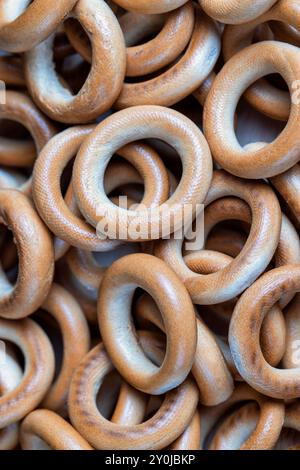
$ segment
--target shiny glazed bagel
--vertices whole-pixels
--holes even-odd
[[[44,40],[56,30],[75,5],[77,0],[61,0],[58,2],[55,0],[35,0],[31,3],[30,0],[15,0],[9,2],[2,0],[0,3],[0,48],[7,51],[14,52],[24,52],[32,48]]]
[[[156,77],[137,83],[124,83],[120,94],[114,106],[118,109],[123,109],[131,106],[144,105],[151,105],[170,106],[178,102],[192,93],[197,89],[212,71],[217,61],[220,51],[220,40],[217,28],[213,21],[197,8],[195,9],[195,24],[193,33],[188,47],[185,52],[179,60],[167,70]]]
[[[71,384],[69,396],[69,412],[72,424],[89,443],[96,449],[108,450],[115,449],[133,450],[162,449],[176,440],[184,431],[194,415],[198,401],[198,389],[190,378],[177,388],[167,393],[162,404],[156,413],[148,420],[140,424],[131,424],[127,425],[110,422],[102,416],[96,405],[96,395],[105,377],[113,368],[113,367],[102,343],[91,350],[74,373]],[[158,359],[157,351],[161,357],[162,343],[155,338],[152,333],[144,345],[153,360]],[[179,408],[181,410],[180,414],[176,413]]]
[[[292,102],[289,119],[285,128],[275,140],[260,150],[252,151],[245,150],[238,142],[234,129],[234,114],[239,100],[244,91],[254,82],[266,74],[280,73],[287,83],[292,93],[293,82],[298,79],[300,72],[300,54],[299,49],[291,45],[274,41],[264,41],[244,49],[233,56],[225,65],[214,81],[212,88],[205,103],[204,112],[204,133],[207,139],[216,162],[222,167],[233,174],[245,178],[263,178],[275,176],[291,168],[299,159],[299,142],[300,138],[297,129],[300,113],[299,106]]]
[[[214,172],[213,181],[205,201],[206,206],[217,199],[229,196],[236,196],[248,203],[252,212],[252,221],[250,233],[246,243],[242,250],[232,262],[217,272],[205,275],[197,274],[187,267],[184,261],[182,253],[182,246],[183,240],[173,238],[156,242],[155,254],[162,259],[174,270],[184,283],[194,303],[207,305],[216,304],[230,300],[241,293],[255,281],[264,271],[273,257],[278,244],[281,226],[281,210],[277,199],[270,187],[264,183],[239,179],[221,170]]]
[[[189,0],[114,0],[114,3],[129,11],[135,11],[141,13],[148,14],[152,14],[165,13],[173,10],[185,4]]]
[[[250,21],[264,13],[274,5],[277,0],[198,0],[200,5],[208,15],[216,20],[226,24],[236,24],[245,23]]]
[[[70,424],[57,414],[52,411],[45,409],[38,409],[31,412],[22,422],[20,434],[20,442],[23,450],[92,450],[92,447],[88,443]]]
[[[98,307],[98,319],[101,336],[105,347],[114,365],[124,379],[131,385],[144,392],[154,394],[162,394],[180,385],[190,372],[194,359],[196,348],[197,338],[195,313],[189,296],[184,286],[173,271],[162,261],[150,255],[144,254],[133,254],[124,257],[114,262],[104,275],[99,292]],[[157,368],[145,355],[136,338],[133,328],[130,309],[132,297],[137,287],[143,288],[154,298],[161,312],[163,318],[167,340],[166,354],[162,366]]]
[[[132,77],[139,76],[143,76],[157,71],[175,61],[185,49],[191,38],[193,32],[195,20],[193,4],[190,0],[180,8],[172,11],[167,15],[143,15],[135,13],[128,13],[120,17],[120,25],[124,35],[126,46],[126,76]],[[90,63],[92,62],[92,50],[87,36],[82,33],[77,24],[70,20],[65,23],[65,31],[71,43],[84,59]],[[154,38],[142,44],[135,45],[136,42],[140,43],[144,36],[150,36],[160,27],[162,22],[162,28]]]
[[[19,347],[23,354],[25,361],[25,367],[23,376],[21,381],[17,387],[0,397],[0,429],[18,421],[28,414],[31,411],[36,408],[49,388],[54,375],[54,355],[51,344],[47,336],[39,325],[32,320],[28,319],[12,321],[0,319],[0,338],[5,341],[10,341]]]
[[[259,339],[261,324],[266,314],[281,297],[289,291],[296,292],[300,291],[300,272],[299,265],[288,265],[272,270],[262,276],[242,295],[235,308],[230,325],[229,336],[229,341],[230,347],[235,364],[241,375],[252,387],[268,396],[281,399],[291,399],[299,396],[300,383],[299,376],[299,367],[291,369],[277,369],[269,365],[264,358],[261,351],[259,343]]]
[[[68,89],[61,84],[54,68],[52,48],[54,37],[52,36],[29,51],[25,55],[25,72],[27,85],[31,95],[40,108],[49,116],[58,121],[68,123],[86,123],[98,117],[109,109],[120,93],[125,75],[126,61],[126,52],[124,40],[121,29],[116,18],[106,3],[102,0],[79,0],[69,16],[76,19],[84,26],[90,37],[93,47],[93,54],[91,70],[83,86],[77,95],[73,95]]]
[[[87,139],[83,143],[77,155],[74,165],[72,182],[77,202],[80,210],[88,222],[95,227],[101,221],[101,227],[114,227],[117,220],[119,231],[128,241],[132,238],[130,228],[139,227],[138,241],[151,240],[161,236],[163,215],[163,206],[154,205],[158,209],[150,214],[149,210],[140,211],[129,211],[123,208],[118,208],[109,201],[103,187],[103,181],[105,170],[112,156],[120,147],[136,140],[150,138],[161,139],[177,150],[182,161],[183,169],[180,184],[173,194],[165,203],[170,213],[174,214],[174,218],[179,215],[184,204],[190,204],[195,211],[197,204],[203,202],[211,182],[212,164],[210,152],[206,142],[200,130],[186,117],[173,110],[158,106],[139,106],[117,112],[100,123]],[[170,223],[171,234],[174,230],[174,223]],[[133,241],[136,241],[136,233],[134,233]]]
[[[47,296],[52,284],[54,271],[54,256],[53,245],[50,234],[39,217],[28,198],[20,192],[16,190],[2,189],[0,192],[0,219],[1,223],[7,226],[13,233],[19,256],[19,262],[18,277],[15,285],[13,287],[6,277],[3,271],[0,273],[1,283],[0,306],[0,317],[4,318],[13,319],[23,318],[29,315],[39,308]]]

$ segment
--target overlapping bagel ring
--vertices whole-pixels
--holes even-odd
[[[224,415],[234,405],[245,402],[254,401],[259,405],[260,411],[259,419],[257,424],[250,434],[246,434],[241,446],[241,450],[248,450],[271,449],[277,441],[283,425],[285,416],[285,408],[283,402],[269,398],[261,394],[254,390],[245,383],[242,383],[237,385],[231,397],[225,402],[214,408],[200,408],[200,414],[202,410],[202,433],[202,443],[208,435],[223,414]],[[218,433],[216,439],[212,441],[212,446],[217,445]],[[243,440],[243,436],[239,435],[239,440]]]
[[[286,171],[299,161],[299,137],[296,129],[299,117],[299,106],[292,101],[289,119],[285,128],[275,140],[262,149],[254,151],[247,151],[240,145],[236,137],[234,127],[234,114],[239,100],[244,91],[254,82],[263,76],[272,73],[280,73],[286,81],[292,94],[293,92],[293,85],[300,75],[298,68],[300,53],[297,47],[274,41],[265,41],[248,47],[233,56],[225,65],[214,81],[212,88],[205,103],[204,114],[204,132],[216,162],[228,171],[237,176],[254,179],[271,177]],[[291,67],[286,67],[288,62]]]
[[[260,341],[263,354],[268,363],[277,366],[285,354],[286,348],[286,329],[285,320],[281,309],[276,304],[266,317],[262,325]],[[226,267],[232,260],[232,258],[221,253],[206,250],[202,250],[185,256],[185,262],[188,267],[197,273],[206,274],[210,274]],[[227,318],[227,313],[220,311],[220,315],[225,321],[228,324],[230,319]],[[220,380],[220,371],[217,375]],[[230,313],[230,318],[232,313],[233,307]],[[274,344],[276,344],[276,349],[274,350]],[[198,344],[201,345],[200,339]],[[199,387],[201,391],[201,387],[199,383]],[[210,396],[213,396],[210,391]]]
[[[17,345],[21,350],[24,356],[25,362],[25,370],[21,382],[12,390],[0,397],[0,429],[20,420],[36,407],[47,391],[53,378],[54,372],[54,353],[49,339],[40,326],[31,319],[24,319],[17,322],[9,320],[0,319],[0,339],[9,341]]]
[[[181,211],[184,204],[191,204],[193,211],[196,211],[196,205],[203,202],[211,182],[212,168],[211,156],[206,142],[200,130],[189,120],[175,111],[158,106],[138,106],[117,112],[98,125],[81,147],[75,160],[73,172],[73,186],[78,206],[88,222],[95,227],[100,222],[104,225],[113,226],[117,219],[120,232],[130,240],[131,236],[129,228],[137,223],[141,234],[138,240],[142,241],[143,233],[146,241],[160,237],[163,211],[159,206],[156,214],[151,213],[151,232],[149,229],[146,215],[148,211],[143,211],[143,219],[138,210],[130,211],[114,206],[108,199],[103,190],[103,178],[106,167],[113,154],[122,146],[141,138],[157,138],[165,141],[177,150],[182,161],[183,171],[180,184],[172,196],[165,203],[174,217]],[[171,233],[175,228],[173,223],[170,227]]]
[[[207,406],[215,406],[224,401],[231,396],[234,386],[231,374],[215,337],[209,329],[201,319],[197,316],[196,320],[197,324],[197,344],[194,361],[191,371],[198,386],[200,395],[199,402]],[[165,332],[165,327],[163,319],[154,300],[149,296],[144,295],[139,298],[135,307],[135,311],[139,325],[143,328],[149,326],[149,324],[157,326],[160,330]],[[203,348],[207,352],[203,357]]]
[[[7,393],[11,391],[18,386],[22,379],[22,370],[15,358],[8,354],[6,356],[5,364],[1,364],[0,385],[0,391],[1,395],[5,395]],[[17,446],[19,438],[19,422],[15,422],[0,430],[0,450],[12,450]]]
[[[39,212],[56,236],[79,248],[96,251],[107,251],[115,247],[117,243],[115,240],[101,239],[94,229],[70,210],[63,198],[60,187],[60,179],[63,171],[67,164],[77,152],[76,162],[79,157],[78,152],[83,141],[94,129],[90,126],[81,126],[68,129],[52,139],[41,154],[34,169],[33,184],[33,196]],[[132,144],[126,147],[114,149],[118,153],[137,166],[141,173],[145,178],[146,193],[142,202],[145,206],[153,204],[158,205],[166,201],[168,190],[168,179],[167,174],[157,154],[149,147],[141,144],[137,145]],[[99,171],[103,165],[103,179],[106,166],[108,162],[104,160],[104,154],[99,163]],[[72,181],[73,189],[75,189],[74,167]],[[207,159],[210,165],[209,155],[205,155]],[[116,207],[111,203],[111,207]]]
[[[235,363],[242,377],[245,377],[248,383],[255,389],[268,396],[281,399],[285,399],[296,398],[299,394],[299,367],[291,369],[278,369],[271,366],[266,362],[261,352],[259,344],[259,333],[262,320],[271,307],[278,301],[282,294],[288,291],[297,292],[299,289],[299,265],[287,265],[270,271],[266,273],[251,286],[242,296],[235,308],[230,326],[229,339],[230,346]],[[244,333],[242,336],[240,333],[241,323]]]
[[[194,10],[191,0],[180,8],[172,11],[168,14],[161,30],[156,37],[146,43],[134,46],[134,42],[138,40],[140,35],[144,34],[147,36],[159,25],[162,19],[146,15],[139,15],[132,13],[127,13],[122,23],[123,16],[119,21],[123,31],[125,42],[128,37],[130,43],[133,42],[133,46],[127,46],[126,53],[126,75],[131,77],[147,75],[165,67],[177,59],[184,50],[191,39],[194,27]],[[66,22],[65,30],[71,43],[84,59],[91,63],[92,59],[92,52],[87,36],[82,34],[77,25],[73,21]],[[152,18],[152,29],[148,24]]]
[[[67,411],[67,398],[70,381],[74,370],[88,351],[90,346],[90,333],[84,315],[76,301],[67,290],[57,284],[53,283],[49,294],[42,306],[43,309],[50,313],[56,320],[62,330],[63,344],[63,358],[60,372],[52,384],[43,400],[42,405],[49,410],[57,411],[64,415]]]

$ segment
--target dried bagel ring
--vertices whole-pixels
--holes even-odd
[[[272,184],[284,199],[286,201],[289,208],[299,223],[300,221],[300,168],[298,164],[297,164],[287,171],[276,176],[270,179]]]
[[[39,217],[28,198],[19,191],[11,189],[2,189],[0,192],[0,219],[13,233],[18,250],[19,262],[18,278],[14,286],[10,284],[3,271],[0,275],[1,283],[0,306],[0,318],[16,319],[23,318],[29,315],[39,308],[45,299],[51,287],[54,271],[54,253],[52,240],[48,231]]]
[[[14,52],[23,52],[32,48],[44,40],[54,32],[75,5],[77,0],[61,0],[57,3],[56,0],[35,0],[31,3],[30,0],[14,0],[12,1],[2,0],[0,3],[0,48],[7,51]]]
[[[296,292],[300,291],[300,272],[299,265],[287,265],[282,267],[271,270],[262,276],[248,289],[244,293],[235,307],[230,326],[229,335],[229,341],[230,347],[234,361],[241,375],[252,387],[268,396],[281,399],[289,399],[298,397],[300,388],[299,367],[292,369],[278,369],[271,366],[266,362],[262,354],[259,343],[259,339],[261,324],[266,314],[277,301],[285,294],[289,291]]]
[[[212,71],[217,61],[220,51],[220,39],[218,30],[214,22],[196,7],[195,12],[195,24],[193,33],[188,47],[180,59],[168,69],[157,76],[137,83],[124,83],[120,94],[114,106],[118,109],[123,109],[131,106],[144,105],[151,105],[170,106],[178,102],[192,93],[202,84]]]
[[[261,331],[261,345],[264,356],[268,362],[274,366],[278,365],[284,355],[286,348],[286,333],[285,318],[280,307],[275,305],[264,320]],[[214,251],[202,250],[190,253],[184,257],[186,265],[195,272],[201,274],[210,274],[224,268],[232,261],[232,257]],[[219,314],[224,321],[226,325],[228,325],[237,299],[233,299],[234,304],[228,313],[227,309],[223,312],[221,308],[217,309],[217,304],[213,309]],[[206,357],[201,360],[201,343],[199,340],[199,363],[204,362],[205,366],[208,366],[209,362]],[[217,381],[220,377],[220,372],[214,375]],[[220,358],[219,360],[214,367],[219,367],[221,364]],[[211,392],[207,395],[212,398],[215,388],[213,393]],[[196,377],[195,378],[201,391],[201,387]],[[273,347],[276,343],[276,348]],[[208,346],[205,348],[208,350]],[[202,404],[208,404],[204,402]]]
[[[62,365],[58,374],[55,380],[52,384],[42,402],[42,406],[50,410],[56,411],[62,414],[66,412],[67,404],[67,398],[70,381],[74,370],[78,365],[83,357],[87,354],[90,344],[90,336],[88,326],[83,313],[79,305],[69,292],[58,284],[53,283],[48,296],[42,306],[42,309],[46,310],[51,316],[55,318],[62,332],[63,344],[63,354]]]
[[[190,40],[194,29],[194,10],[192,2],[190,0],[180,8],[172,11],[166,16],[165,21],[160,32],[152,39],[144,44],[134,45],[126,48],[127,60],[126,76],[134,77],[146,75],[154,72],[172,63],[183,52]],[[72,21],[67,21],[65,25],[65,31],[71,43],[84,59],[91,63],[92,59],[92,51],[87,36],[84,36],[78,28],[77,24]],[[126,44],[126,36],[135,37],[141,31],[141,27],[145,23],[143,30],[150,35],[151,29],[147,27],[152,17],[148,18],[148,15],[140,15],[128,12],[125,16],[126,22],[121,16],[120,22],[124,35]],[[155,17],[152,21],[153,25],[152,29],[156,30],[159,19]],[[122,19],[123,19],[124,27],[122,27]],[[129,26],[132,31],[128,30]],[[136,34],[133,33],[137,30]]]
[[[70,91],[61,84],[54,68],[52,47],[53,43],[53,36],[29,51],[25,55],[25,74],[28,87],[33,99],[46,114],[58,121],[68,123],[86,123],[98,117],[110,108],[120,93],[125,75],[126,61],[126,52],[124,38],[118,22],[108,5],[102,0],[79,0],[69,16],[81,22],[91,39],[93,47],[93,58],[90,72],[83,86],[77,95],[73,95]]]
[[[204,11],[210,16],[221,23],[236,24],[246,23],[261,15],[270,9],[275,4],[277,0],[202,0],[198,0]]]
[[[200,411],[202,427],[202,440],[204,441],[214,427],[225,414],[233,407],[244,402],[254,401],[258,404],[260,409],[259,418],[256,427],[250,434],[246,434],[240,447],[241,450],[271,449],[276,443],[281,432],[284,421],[285,411],[284,403],[278,400],[274,400],[262,395],[254,390],[245,383],[237,384],[231,397],[225,402],[216,407],[208,408],[200,407]],[[212,441],[212,450],[216,442]],[[242,437],[239,434],[239,439]]]
[[[213,182],[204,203],[209,204],[218,199],[228,196],[236,196],[248,203],[252,212],[252,223],[250,232],[247,242],[237,257],[227,266],[218,272],[206,275],[197,274],[189,269],[184,262],[182,251],[183,240],[173,238],[169,240],[161,240],[156,243],[155,254],[164,260],[182,279],[190,294],[194,303],[199,304],[211,305],[220,303],[233,299],[253,283],[267,267],[277,249],[281,227],[281,210],[278,200],[269,186],[261,182],[254,182],[250,180],[241,180],[221,170],[214,172]]]
[[[93,136],[93,126],[78,126],[64,131],[51,140],[39,157],[34,169],[33,184],[33,196],[37,208],[42,218],[56,236],[73,246],[90,251],[109,251],[119,244],[116,240],[102,239],[97,235],[95,229],[89,225],[78,216],[78,210],[74,212],[73,202],[70,209],[61,195],[60,181],[63,170],[88,136]],[[153,204],[155,205],[163,203],[167,198],[169,188],[167,172],[158,154],[147,145],[142,143],[134,143],[114,150],[128,161],[133,163],[145,179],[145,194],[142,202],[145,206]],[[74,188],[74,171],[73,169],[72,184]],[[118,208],[114,204],[110,203],[112,207]],[[72,200],[74,195],[69,194]]]
[[[77,202],[80,210],[88,222],[95,227],[101,222],[101,227],[118,227],[117,237],[122,235],[122,239],[144,241],[158,238],[162,233],[162,225],[165,207],[172,214],[170,225],[164,232],[165,237],[176,229],[174,221],[182,214],[182,209],[185,204],[191,205],[192,213],[196,213],[197,205],[203,202],[211,182],[212,166],[210,151],[200,130],[187,118],[176,111],[158,106],[138,106],[117,112],[100,123],[82,145],[75,160],[73,172],[73,186]],[[171,197],[163,204],[155,204],[156,211],[151,211],[147,208],[142,211],[137,210],[128,210],[115,206],[108,198],[104,191],[103,184],[105,170],[113,154],[122,146],[141,138],[157,138],[166,142],[177,150],[182,161],[183,170],[180,184]]]
[[[181,436],[175,441],[171,445],[168,449],[173,451],[178,450],[189,450],[191,451],[200,449],[201,421],[200,415],[198,409],[193,417],[191,421]]]
[[[92,450],[92,448],[84,438],[66,421],[60,416],[52,411],[45,409],[36,409],[30,413],[24,420],[21,426],[20,439],[21,445],[23,450]]]
[[[106,271],[101,284],[98,303],[98,320],[102,339],[114,365],[127,382],[139,390],[156,395],[164,393],[178,386],[187,376],[193,364],[197,340],[196,319],[192,303],[184,286],[170,268],[162,261],[150,255],[142,254],[132,254],[118,260]],[[137,287],[143,288],[151,294],[156,301],[161,311],[164,321],[167,339],[166,355],[162,367],[157,367],[145,356],[133,332],[130,308],[132,296]]]
[[[0,160],[1,164],[17,166],[28,166],[32,165],[36,157],[36,152],[39,153],[47,142],[51,139],[55,132],[55,128],[50,122],[39,110],[28,96],[19,92],[8,90],[5,93],[5,103],[0,104],[0,119],[7,119],[18,122],[26,127],[33,137],[36,149],[34,150],[31,143],[27,143],[23,141],[14,141],[11,139],[7,140],[6,138],[0,137]],[[28,179],[25,184],[21,185],[19,189],[25,193],[29,193],[31,189],[31,179]]]
[[[239,144],[234,131],[234,116],[236,107],[243,92],[254,82],[266,74],[279,72],[289,85],[291,93],[293,84],[300,74],[300,53],[297,47],[273,41],[264,41],[244,49],[231,58],[225,65],[216,78],[205,104],[204,113],[204,130],[212,152],[217,163],[228,171],[240,177],[257,179],[275,176],[291,168],[299,159],[299,146],[300,138],[297,130],[300,114],[300,109],[296,103],[292,103],[289,120],[285,128],[273,142],[258,150],[248,151]]]
[[[215,406],[227,400],[231,395],[234,389],[234,384],[225,360],[216,339],[211,331],[199,317],[196,317],[197,327],[197,344],[194,362],[191,371],[198,386],[200,395],[199,402],[207,406]],[[135,311],[138,322],[144,328],[154,325],[162,331],[165,331],[164,322],[156,304],[149,295],[145,294],[139,298],[135,306]],[[205,349],[205,356],[202,354]]]

